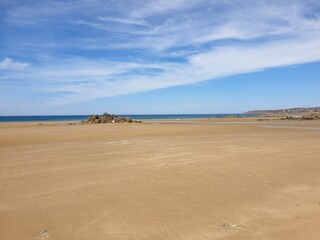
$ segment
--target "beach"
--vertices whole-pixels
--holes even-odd
[[[250,239],[269,240],[279,239],[284,240],[320,240],[320,121],[279,121],[259,122],[253,118],[230,119],[208,119],[188,121],[148,121],[143,123],[119,124],[73,125],[67,122],[42,122],[0,123],[0,239],[7,240],[55,239],[64,240],[110,239],[114,240],[155,239],[169,240],[174,239],[211,239],[246,240]]]

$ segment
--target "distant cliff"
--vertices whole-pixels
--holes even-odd
[[[269,110],[258,110],[248,111],[243,114],[250,114],[269,115],[300,115],[316,113],[314,114],[320,114],[320,107],[309,107],[307,108],[293,108],[287,109]]]

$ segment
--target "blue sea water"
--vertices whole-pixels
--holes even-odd
[[[226,117],[229,116],[257,116],[252,114],[163,114],[141,115],[132,115],[117,115],[120,117],[126,117],[124,116],[130,117],[136,120],[170,120],[181,119],[179,120],[188,119],[212,118]],[[43,122],[52,121],[81,121],[87,119],[88,115],[49,115],[45,116],[0,116],[0,122],[40,122],[45,121]]]
[[[0,122],[28,122],[55,121],[79,121],[86,120],[88,116],[86,115],[48,115],[46,116],[0,116]]]

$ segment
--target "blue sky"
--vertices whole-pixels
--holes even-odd
[[[48,0],[0,0],[0,115],[69,114],[87,114],[109,112],[118,114],[183,113],[236,113],[254,109],[268,109],[313,106],[320,106],[320,2],[316,0],[280,0],[276,1],[230,0],[82,0],[75,1]]]

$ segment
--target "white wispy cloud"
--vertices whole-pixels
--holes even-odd
[[[144,49],[155,50],[156,52],[163,51],[177,47],[191,47],[223,40],[233,39],[242,41],[270,37],[280,37],[292,35],[303,34],[310,31],[318,31],[320,22],[318,17],[309,18],[305,16],[308,11],[301,1],[296,1],[291,4],[272,2],[261,4],[261,2],[250,2],[250,4],[244,4],[238,1],[222,1],[224,11],[219,11],[214,8],[221,8],[221,1],[214,1],[210,2],[196,1],[189,4],[179,1],[172,6],[166,1],[160,1],[160,6],[170,6],[166,8],[157,7],[158,1],[151,3],[155,6],[149,9],[149,13],[158,12],[166,15],[159,18],[146,16],[142,14],[140,18],[130,16],[125,19],[116,19],[114,20],[144,26],[144,28],[129,27],[118,28],[108,21],[79,21],[78,23],[83,24],[101,30],[109,31],[117,33],[121,32],[130,36],[123,41],[104,39],[109,42],[108,47],[118,49]],[[206,2],[209,6],[207,10],[193,11],[188,8],[204,6]],[[172,13],[170,12],[178,9],[179,13]],[[230,2],[235,4],[230,7]],[[136,11],[140,11],[139,7]]]
[[[169,0],[156,0],[154,1],[149,2],[141,7],[136,9],[131,12],[130,16],[136,18],[145,18],[154,15],[162,14],[177,10],[180,10],[189,9],[201,2],[204,0],[195,0],[191,1],[185,0],[177,0],[173,1]]]
[[[111,22],[124,24],[135,25],[142,25],[142,26],[146,25],[146,22],[144,20],[138,19],[133,19],[127,18],[129,19],[124,18],[120,18],[110,17],[106,16],[108,17],[98,17],[98,20],[106,22]]]
[[[10,58],[7,57],[3,59],[0,63],[0,69],[5,70],[21,70],[26,68],[31,65],[28,63],[26,63],[14,61]]]

